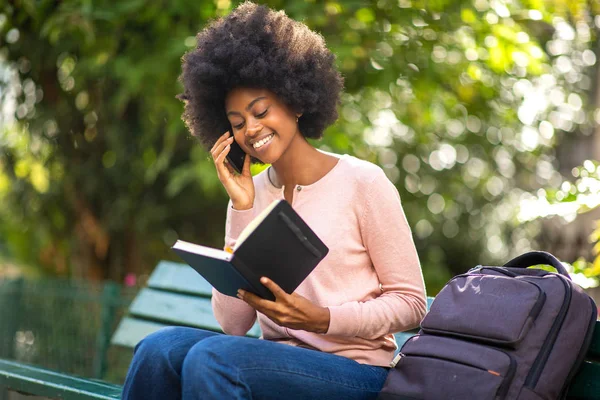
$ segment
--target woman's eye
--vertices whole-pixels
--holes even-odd
[[[243,127],[243,123],[237,125],[233,125],[233,126],[237,131],[237,129],[241,129]]]
[[[265,116],[268,110],[268,109],[263,112],[256,115],[257,118],[261,118]]]

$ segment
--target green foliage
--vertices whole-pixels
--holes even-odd
[[[527,247],[529,241],[511,236],[509,229],[520,194],[561,180],[553,166],[554,148],[566,132],[589,129],[593,123],[581,104],[590,88],[589,50],[597,35],[589,19],[559,18],[574,12],[557,1],[525,1],[521,2],[438,0],[292,2],[266,1],[320,32],[334,52],[347,84],[340,112],[340,119],[317,145],[326,150],[352,154],[379,163],[398,188],[416,240],[431,295],[452,275],[482,262],[491,263]],[[14,97],[15,124],[5,123],[0,138],[0,229],[7,252],[22,262],[43,265],[53,273],[120,279],[129,271],[143,274],[160,258],[171,258],[168,247],[177,237],[216,246],[222,245],[226,197],[206,153],[190,138],[180,118],[182,106],[174,97],[181,89],[177,81],[182,53],[195,45],[194,35],[211,18],[222,15],[238,3],[225,0],[210,2],[152,2],[147,0],[34,2],[13,1],[0,18],[0,53],[13,75],[5,74],[3,97]],[[581,0],[576,11],[591,16],[598,12]],[[579,22],[574,38],[563,34],[573,28]],[[582,35],[581,21],[586,22],[588,36]],[[560,53],[551,44],[560,42]],[[564,71],[567,59],[572,69]]]
[[[566,179],[558,188],[549,188],[538,192],[537,196],[531,196],[522,203],[519,217],[524,222],[552,216],[559,216],[568,221],[573,221],[578,214],[587,213],[600,207],[600,163],[596,161],[586,160],[582,166],[573,169],[574,183]],[[595,258],[591,262],[579,257],[572,265],[572,272],[579,277],[582,287],[594,287],[600,285],[600,220],[595,223],[596,227],[590,236],[590,240]]]
[[[2,43],[3,52],[20,76],[18,124],[3,133],[2,182],[6,222],[2,224],[3,231],[16,237],[6,243],[13,255],[26,262],[45,265],[52,271],[71,275],[120,278],[130,269],[139,273],[152,266],[156,259],[168,256],[168,245],[178,235],[215,244],[224,214],[224,194],[205,154],[186,133],[180,118],[181,104],[173,98],[179,91],[176,79],[180,69],[179,57],[194,44],[193,35],[207,17],[215,14],[213,5],[189,6],[184,2],[171,2],[168,8],[156,2],[133,1],[115,2],[43,2],[42,6],[8,8],[2,32],[19,32],[15,43]]]

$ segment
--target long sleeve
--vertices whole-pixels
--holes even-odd
[[[369,186],[365,207],[359,219],[362,238],[380,282],[382,293],[376,298],[362,302],[352,301],[336,306],[330,306],[330,325],[327,334],[351,337],[355,336],[367,339],[375,339],[389,333],[415,328],[426,313],[426,300],[424,283],[419,261],[410,230],[400,200],[397,190],[380,169]]]
[[[257,318],[256,311],[243,301],[233,297],[224,295],[213,288],[211,302],[214,315],[224,332],[228,334],[241,336],[246,334],[253,325]],[[229,202],[227,211],[225,241],[225,247],[233,248],[238,237],[241,232],[250,222],[253,218],[254,214],[254,209],[239,211],[232,208],[231,202]]]
[[[294,209],[328,247],[329,253],[298,287],[295,292],[316,304],[330,309],[330,324],[328,332],[324,334],[282,327],[237,299],[213,292],[213,311],[224,332],[243,336],[257,318],[264,339],[311,348],[353,359],[360,363],[387,367],[394,356],[395,345],[392,333],[415,327],[423,317],[426,307],[424,284],[417,254],[397,190],[377,165],[343,154],[334,168],[318,181],[295,189],[291,201]],[[270,184],[265,170],[254,177],[256,195],[253,209],[241,212],[228,207],[225,244],[233,248],[241,232],[253,218],[274,201],[284,199],[284,190]]]

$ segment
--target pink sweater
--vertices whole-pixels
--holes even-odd
[[[226,296],[213,289],[212,306],[216,318],[225,332],[234,335],[244,335],[258,318],[264,339],[310,348],[351,358],[361,363],[388,367],[397,346],[392,333],[412,329],[418,325],[426,310],[425,288],[419,261],[397,190],[377,165],[344,154],[330,172],[314,184],[296,187],[291,205],[329,248],[329,253],[298,288],[296,292],[321,306],[328,307],[330,312],[330,325],[326,335],[280,327],[237,298]],[[272,186],[264,171],[253,178],[256,192],[253,209],[238,212],[229,205],[227,215],[225,245],[232,247],[243,228],[262,210],[274,200],[284,198],[283,189]]]

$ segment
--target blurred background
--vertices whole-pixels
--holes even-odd
[[[131,354],[104,348],[99,337],[105,337],[160,260],[179,261],[169,248],[178,239],[222,248],[227,198],[208,155],[188,133],[181,119],[182,105],[175,97],[182,89],[178,79],[181,55],[195,46],[195,34],[209,21],[225,14],[239,3],[235,1],[139,0],[0,0],[0,358],[16,359],[64,371],[121,382]],[[429,295],[435,295],[449,278],[478,264],[501,264],[513,256],[532,249],[549,250],[568,264],[573,278],[595,296],[600,272],[600,73],[600,2],[593,0],[356,0],[338,1],[262,1],[321,33],[336,57],[346,85],[337,123],[315,145],[325,150],[356,155],[380,165],[399,190],[421,259]],[[109,352],[108,365],[99,365],[98,352]]]

